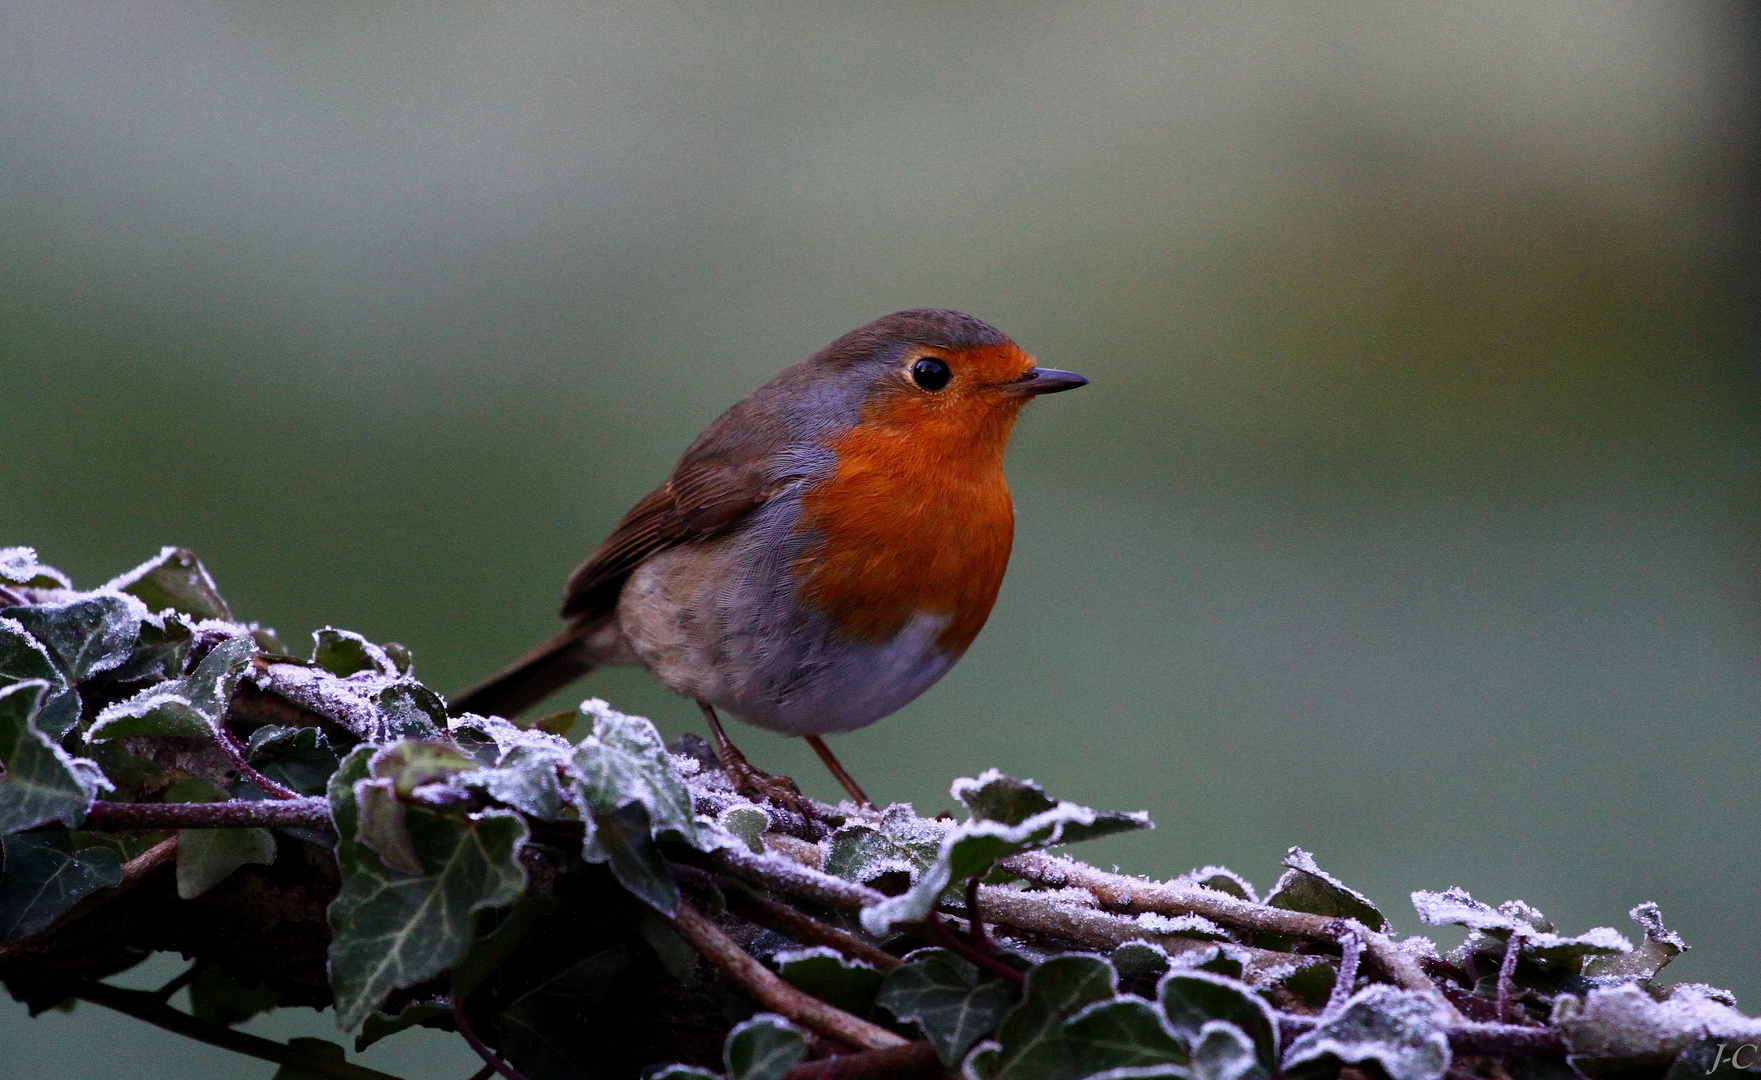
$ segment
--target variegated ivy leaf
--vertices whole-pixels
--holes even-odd
[[[863,928],[876,935],[886,934],[897,924],[920,921],[928,916],[945,888],[988,872],[997,860],[1028,850],[1051,847],[1109,834],[1153,827],[1145,814],[1098,811],[1065,802],[1056,802],[1050,808],[1033,813],[1014,824],[974,817],[951,830],[943,837],[937,858],[906,892],[862,911]],[[980,805],[986,805],[976,792],[1006,790],[1012,794],[994,801],[1017,811],[1032,801],[1019,793],[1025,782],[1011,781],[992,770],[977,780],[956,780],[954,793],[973,795]]]
[[[0,687],[0,763],[5,766],[0,778],[0,833],[12,833],[56,820],[71,828],[78,825],[99,793],[113,788],[95,762],[71,755],[38,727],[39,708],[51,685],[43,680],[28,680]]]
[[[405,805],[405,824],[422,872],[408,873],[388,867],[358,835],[360,816],[355,797],[355,782],[369,778],[369,763],[376,749],[363,745],[346,757],[329,784],[329,798],[338,835],[337,858],[342,877],[340,892],[328,911],[332,935],[329,958],[338,1027],[350,1031],[375,1009],[391,990],[428,979],[459,962],[473,946],[475,910],[514,903],[525,887],[525,873],[518,856],[529,832],[523,819],[511,812],[491,810],[475,814]]]
[[[215,735],[236,687],[257,651],[254,640],[246,633],[216,644],[188,676],[153,685],[129,698],[103,708],[87,735],[88,742],[131,736],[202,738]]]

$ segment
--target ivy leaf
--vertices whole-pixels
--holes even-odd
[[[38,562],[36,550],[30,547],[0,547],[0,580],[28,588],[55,589],[72,589],[71,581],[59,571]]]
[[[827,947],[817,946],[779,952],[773,958],[783,979],[795,988],[856,1016],[865,1016],[871,1011],[883,981],[883,973],[867,963],[850,959]]]
[[[212,963],[203,966],[190,984],[191,1014],[206,1022],[228,1026],[239,1023],[277,1007],[280,1003],[278,991],[259,984],[247,986],[236,980]]]
[[[113,848],[97,845],[74,851],[70,834],[54,832],[0,835],[0,852],[3,856],[4,877],[0,881],[0,941],[16,941],[43,930],[84,897],[102,889],[115,887],[121,880],[121,858]]]
[[[360,779],[353,784],[357,815],[356,838],[376,853],[387,868],[407,874],[420,875],[424,868],[409,831],[403,804],[397,797],[394,781],[390,779]]]
[[[582,856],[589,863],[609,863],[613,875],[624,888],[656,910],[670,918],[677,914],[681,898],[678,888],[653,839],[653,829],[644,803],[632,802],[615,811],[594,816],[595,827],[584,841]]]
[[[305,795],[322,794],[329,776],[337,769],[339,759],[323,731],[317,728],[300,728],[266,725],[253,732],[246,750],[246,758],[266,777]]]
[[[1014,824],[975,818],[961,824],[943,836],[936,860],[923,871],[909,891],[863,910],[861,917],[865,930],[880,937],[899,924],[921,921],[929,915],[941,894],[949,885],[987,873],[997,860],[1023,851],[1056,846],[1103,835],[1152,827],[1146,815],[1097,811],[1065,802],[1057,802],[1049,809],[1033,813]],[[1032,804],[1023,781],[1012,781],[991,769],[977,780],[957,780],[952,791],[971,795],[980,806],[1002,806],[1010,814]]]
[[[1124,943],[1116,948],[1110,956],[1110,961],[1122,978],[1144,978],[1157,979],[1170,969],[1170,960],[1166,951],[1159,946],[1139,940]]]
[[[116,668],[128,659],[138,636],[140,622],[148,615],[145,606],[135,598],[116,594],[100,594],[69,601],[5,609],[0,615],[14,619],[34,638],[42,644],[69,685],[77,685],[92,676]]]
[[[913,854],[879,829],[865,823],[847,823],[836,830],[830,838],[822,869],[827,873],[862,884],[868,884],[890,875],[902,875],[901,880],[908,885],[928,863],[914,858]]]
[[[1284,1071],[1298,1075],[1323,1074],[1341,1064],[1375,1063],[1392,1080],[1441,1080],[1452,1060],[1447,1034],[1448,1018],[1424,995],[1384,984],[1374,984],[1352,996],[1340,1012],[1294,1040],[1284,1058]]]
[[[1626,953],[1588,957],[1584,965],[1582,974],[1593,977],[1627,977],[1647,980],[1653,978],[1672,959],[1689,948],[1680,935],[1668,929],[1663,923],[1660,910],[1653,901],[1638,905],[1629,911],[1629,917],[1641,926],[1645,938],[1639,946]]]
[[[1471,934],[1451,956],[1457,960],[1472,956],[1495,969],[1503,957],[1512,934],[1521,934],[1519,957],[1530,972],[1560,972],[1573,977],[1583,972],[1590,957],[1621,957],[1634,951],[1630,942],[1614,928],[1598,927],[1577,936],[1565,936],[1554,933],[1554,925],[1538,910],[1523,901],[1506,901],[1495,909],[1472,898],[1466,891],[1454,886],[1440,893],[1420,891],[1411,894],[1414,906],[1422,921],[1432,925],[1453,924],[1469,927]]]
[[[167,546],[155,557],[107,583],[103,590],[128,594],[141,600],[149,612],[158,612],[170,609],[197,619],[232,620],[231,611],[206,570],[192,552],[179,547]]]
[[[388,868],[371,848],[357,839],[359,813],[355,799],[355,781],[367,779],[374,748],[363,745],[346,757],[329,784],[329,798],[338,834],[337,857],[342,879],[340,893],[328,910],[331,928],[330,969],[339,1029],[354,1029],[392,989],[412,985],[452,967],[467,954],[474,940],[473,912],[479,908],[505,906],[517,899],[525,887],[525,874],[517,856],[528,835],[524,820],[514,813],[492,810],[469,814],[405,806],[406,826],[423,872],[409,875]]]
[[[416,1002],[404,1006],[395,1017],[375,1010],[364,1019],[361,1030],[355,1039],[355,1049],[357,1053],[385,1038],[444,1016],[450,1016],[450,1006],[426,1002]]]
[[[724,1080],[723,1075],[702,1067],[673,1063],[651,1067],[643,1072],[641,1080]]]
[[[1177,969],[1164,976],[1158,988],[1158,1000],[1172,1028],[1190,1045],[1196,1045],[1206,1024],[1214,1020],[1226,1021],[1243,1031],[1252,1042],[1258,1059],[1268,1073],[1276,1071],[1278,1059],[1278,1029],[1275,1017],[1267,1003],[1246,984],[1232,978],[1206,971]]]
[[[944,1064],[951,1066],[960,1061],[972,1046],[994,1030],[1017,996],[1014,986],[1002,979],[981,973],[975,965],[942,948],[915,951],[901,966],[886,974],[876,1001],[900,1021],[916,1024]]]
[[[593,720],[592,733],[576,747],[572,764],[579,775],[584,802],[595,815],[608,814],[634,802],[642,804],[656,836],[673,834],[691,844],[696,842],[691,794],[674,769],[666,748],[653,724],[645,718],[619,713],[600,699],[588,699],[579,706],[582,716]]]
[[[86,736],[89,742],[138,735],[193,738],[212,737],[218,728],[237,685],[256,653],[256,644],[249,635],[243,634],[216,644],[188,676],[152,686],[101,711]]]
[[[996,1033],[1000,1047],[993,1076],[998,1080],[1073,1080],[1083,1075],[1064,1034],[1064,1023],[1087,1006],[1114,996],[1116,973],[1106,961],[1092,955],[1063,954],[1039,964],[1028,972],[1022,998],[1003,1018]]]
[[[1059,803],[1033,781],[1011,778],[991,768],[976,779],[962,778],[955,781],[951,788],[951,795],[965,805],[972,819],[994,821],[1009,825],[1019,825],[1030,817],[1056,808]]]
[[[1676,984],[1661,1001],[1633,982],[1592,988],[1581,1000],[1571,995],[1561,995],[1554,1001],[1553,1020],[1568,1046],[1568,1062],[1580,1076],[1601,1078],[1649,1074],[1655,1075],[1706,1036],[1729,1042],[1728,1053],[1744,1042],[1761,1044],[1761,1022],[1738,1013],[1728,996],[1702,984]]]
[[[781,1016],[769,1013],[760,1013],[735,1026],[730,1032],[724,1044],[724,1060],[730,1080],[777,1080],[791,1067],[805,1058],[808,1050],[808,1041],[805,1033]]]
[[[46,648],[29,633],[16,618],[0,618],[0,685],[29,680],[42,680],[58,691],[66,689],[68,684]]]
[[[520,1071],[539,1080],[603,1075],[604,1005],[628,978],[635,978],[648,955],[639,945],[626,941],[593,952],[559,974],[520,996],[502,1012],[496,1021],[503,1037],[502,1048]]]
[[[1258,1056],[1254,1040],[1235,1025],[1224,1021],[1210,1021],[1204,1025],[1192,1046],[1190,1068],[1194,1080],[1267,1080],[1272,1075]]]
[[[1183,1065],[1190,1059],[1187,1049],[1176,1037],[1159,1010],[1141,998],[1122,996],[1097,1002],[1083,1009],[1064,1024],[1063,1035],[1080,1075],[1085,1076],[1112,1069],[1168,1064]]]
[[[384,742],[400,738],[434,739],[448,728],[445,703],[437,693],[417,681],[401,678],[380,691],[374,700],[380,715],[378,741]]]
[[[1354,919],[1375,932],[1386,932],[1392,928],[1386,918],[1369,899],[1320,869],[1310,854],[1298,847],[1290,847],[1283,861],[1287,869],[1275,885],[1265,901],[1269,906],[1331,917]]]
[[[475,767],[475,763],[459,751],[438,742],[415,739],[405,739],[376,751],[369,764],[369,773],[375,780],[389,780],[398,798],[409,798],[418,787],[441,782]]]
[[[100,792],[113,789],[95,761],[70,755],[61,745],[38,728],[39,706],[50,685],[42,680],[31,680],[0,687],[0,762],[6,769],[0,776],[0,833],[15,832],[53,821],[75,828]]]
[[[313,634],[314,650],[311,659],[316,666],[341,679],[363,671],[395,677],[402,673],[386,651],[360,634],[327,626]]]
[[[276,843],[267,828],[237,828],[233,829],[185,829],[179,831],[176,855],[176,880],[179,899],[192,899],[206,892],[246,864],[269,865],[276,859]],[[225,788],[207,779],[187,778],[173,785],[166,793],[166,802],[221,802],[230,797]]]
[[[166,611],[146,616],[139,626],[139,636],[128,660],[113,671],[112,678],[118,682],[159,682],[180,677],[194,642],[194,629],[175,612]]]
[[[735,804],[727,807],[718,815],[717,824],[742,841],[751,852],[762,855],[765,850],[762,834],[770,828],[769,816],[755,806],[743,804]]]

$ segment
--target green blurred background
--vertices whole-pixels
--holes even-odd
[[[996,5],[83,5],[18,2],[0,15],[0,543],[25,543],[90,586],[176,542],[197,549],[238,611],[298,640],[327,622],[412,646],[423,679],[456,690],[552,632],[562,579],[711,418],[769,375],[855,325],[904,306],[953,306],[1000,325],[1045,363],[1087,373],[1094,385],[1029,409],[1009,453],[1019,523],[1013,565],[989,627],[952,675],[897,716],[833,743],[871,792],[937,809],[951,779],[994,765],[1090,805],[1149,809],[1160,828],[1090,853],[1155,876],[1223,862],[1268,887],[1291,843],[1379,901],[1411,933],[1410,890],[1457,884],[1492,902],[1520,895],[1576,933],[1653,898],[1695,948],[1671,973],[1736,989],[1747,1012],[1761,1008],[1756,825],[1761,818],[1760,402],[1750,310],[1756,249],[1756,9],[1720,4]],[[272,1069],[82,1008],[32,1021],[0,1006],[0,1076],[269,1076]],[[580,686],[675,733],[699,728],[694,709],[636,672],[610,672]],[[468,1076],[476,1060],[449,1036],[387,1042],[366,1060],[408,1076]],[[827,797],[835,790],[800,743],[747,731],[746,752]],[[250,1024],[262,1032],[328,1034],[329,1019],[303,1010]],[[176,968],[165,958],[131,977],[140,986]]]

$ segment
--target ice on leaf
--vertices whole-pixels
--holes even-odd
[[[0,687],[0,763],[5,766],[0,778],[0,833],[16,832],[53,821],[75,828],[100,792],[113,789],[96,762],[67,753],[56,739],[49,737],[38,727],[39,708],[51,686],[43,680],[28,680]]]
[[[103,590],[128,594],[141,600],[149,611],[158,612],[168,609],[199,619],[232,620],[232,614],[207,571],[193,553],[180,547],[166,546],[157,556],[107,583]]]

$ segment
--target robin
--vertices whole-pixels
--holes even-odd
[[[758,727],[805,738],[854,800],[870,801],[825,745],[822,735],[858,729],[898,710],[940,679],[965,652],[986,621],[998,594],[1011,550],[1014,517],[1001,459],[1015,419],[1028,400],[1087,384],[1080,374],[1041,367],[1002,332],[970,316],[947,310],[908,310],[889,315],[852,331],[781,373],[727,410],[690,445],[665,483],[640,500],[567,582],[562,613],[566,628],[504,671],[454,699],[454,712],[513,716],[596,667],[640,663],[667,687],[699,703],[729,777],[745,792],[784,797],[794,786],[751,767],[722,730],[718,708]]]

